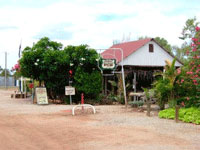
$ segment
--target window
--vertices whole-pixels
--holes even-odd
[[[154,52],[154,49],[153,44],[149,44],[149,52]]]

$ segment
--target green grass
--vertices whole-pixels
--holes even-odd
[[[181,108],[179,111],[179,120],[183,121],[184,122],[198,124],[200,124],[200,109],[198,108],[193,107],[189,108]],[[175,117],[175,110],[174,108],[170,108],[159,112],[159,118],[172,119],[176,118]]]

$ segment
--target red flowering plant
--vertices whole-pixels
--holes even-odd
[[[179,94],[181,98],[179,99],[179,103],[182,104],[187,107],[196,106],[200,107],[200,27],[196,26],[194,35],[191,39],[191,45],[190,49],[188,49],[186,53],[188,57],[188,61],[189,60],[186,66],[182,68],[184,69],[183,73],[181,77],[178,81],[182,90]]]
[[[30,89],[34,88],[34,83],[30,83],[29,86]]]
[[[19,71],[20,71],[20,65],[18,60],[17,64],[14,65],[14,67],[12,67],[12,71],[16,71],[14,70]]]
[[[18,60],[17,64],[16,64],[13,66],[11,71],[14,72],[14,76],[17,78],[19,78],[21,74],[20,73],[20,65]]]

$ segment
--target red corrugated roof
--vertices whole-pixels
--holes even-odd
[[[147,43],[151,41],[152,40],[154,39],[149,38],[147,39],[146,39],[135,41],[127,42],[119,44],[114,45],[111,47],[109,48],[121,48],[123,51],[123,56],[124,54],[123,59],[124,59],[130,55],[134,52],[136,51]],[[111,59],[116,57],[118,63],[119,62],[120,62],[122,58],[121,53],[119,50],[108,49],[101,53],[101,55],[103,58]]]

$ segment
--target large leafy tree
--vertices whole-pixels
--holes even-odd
[[[167,51],[172,52],[172,47],[168,42],[166,39],[160,37],[156,37],[155,39],[161,46],[167,50]]]
[[[48,68],[47,68],[45,60],[45,57],[48,52],[51,53],[51,51],[56,51],[61,50],[63,44],[48,40],[50,39],[46,37],[45,37],[41,39],[35,44],[34,44],[32,48],[30,47],[26,47],[23,52],[23,56],[20,60],[20,70],[23,76],[32,78],[33,79],[40,81],[40,83],[45,80],[47,71]],[[50,65],[49,63],[48,65]]]
[[[193,104],[196,105],[200,106],[200,99],[199,101],[200,95],[200,27],[196,26],[195,29],[195,31],[192,38],[191,39],[191,49],[188,49],[187,53],[189,62],[188,63],[185,68],[187,76],[185,77],[191,81],[190,87],[193,87],[191,91],[196,92],[190,95],[187,95],[193,100]]]
[[[188,59],[189,61],[187,54],[190,49],[191,51],[191,38],[195,36],[196,32],[195,29],[198,25],[199,23],[196,18],[197,17],[192,17],[194,18],[191,18],[186,21],[184,26],[182,30],[182,36],[180,37],[179,38],[183,40],[183,45],[182,43],[181,47],[174,46],[173,49],[173,50],[175,54],[182,62],[187,63]]]
[[[196,18],[197,17],[194,17],[189,19],[185,22],[185,26],[183,28],[182,32],[182,36],[180,37],[179,38],[183,40],[190,40],[187,42],[191,43],[190,39],[195,36],[196,32],[195,29],[198,25],[199,23]]]
[[[68,69],[72,70],[73,75],[72,80],[73,78],[73,84],[76,88],[78,93],[76,94],[79,95],[81,94],[79,93],[85,93],[87,97],[93,98],[97,96],[100,93],[102,85],[101,86],[101,81],[102,79],[101,74],[97,66],[97,64],[96,60],[98,57],[98,56],[97,52],[93,49],[88,48],[88,46],[86,45],[82,45],[78,46],[69,46],[64,48],[65,53],[70,57],[70,68]]]
[[[20,71],[23,76],[39,81],[41,83],[43,82],[47,90],[50,97],[54,99],[58,97],[63,98],[64,96],[64,87],[69,85],[69,80],[72,81],[72,86],[75,86],[77,95],[78,97],[83,91],[88,97],[92,98],[96,97],[101,91],[101,76],[100,72],[97,67],[96,59],[98,58],[98,54],[94,49],[90,49],[87,45],[73,46],[69,46],[62,49],[62,44],[52,41],[46,37],[40,40],[35,44],[31,47],[27,47],[24,49],[22,58],[20,60]]]
[[[200,63],[200,27],[196,26],[193,35],[188,42],[189,44],[190,42],[190,47],[187,49],[186,53],[187,57],[187,61],[183,67],[179,71],[179,79],[175,82],[177,83],[176,86],[177,100],[179,104],[182,104],[182,106],[190,107],[192,106],[196,106],[200,107]]]
[[[62,50],[61,52],[62,46],[62,45],[63,44],[52,41],[48,38],[44,37],[31,47],[26,47],[23,52],[22,58],[20,60],[20,70],[21,74],[25,77],[31,78],[40,82],[40,86],[43,81],[47,88],[48,92],[51,97],[55,98],[58,93],[59,95],[59,91],[63,91],[64,90],[60,90],[61,85],[59,84],[64,83],[62,84],[66,83],[62,81],[63,79],[64,74],[66,74],[66,71],[62,68],[65,67],[66,69],[67,64],[67,60],[66,56]],[[62,85],[63,89],[64,85]]]

